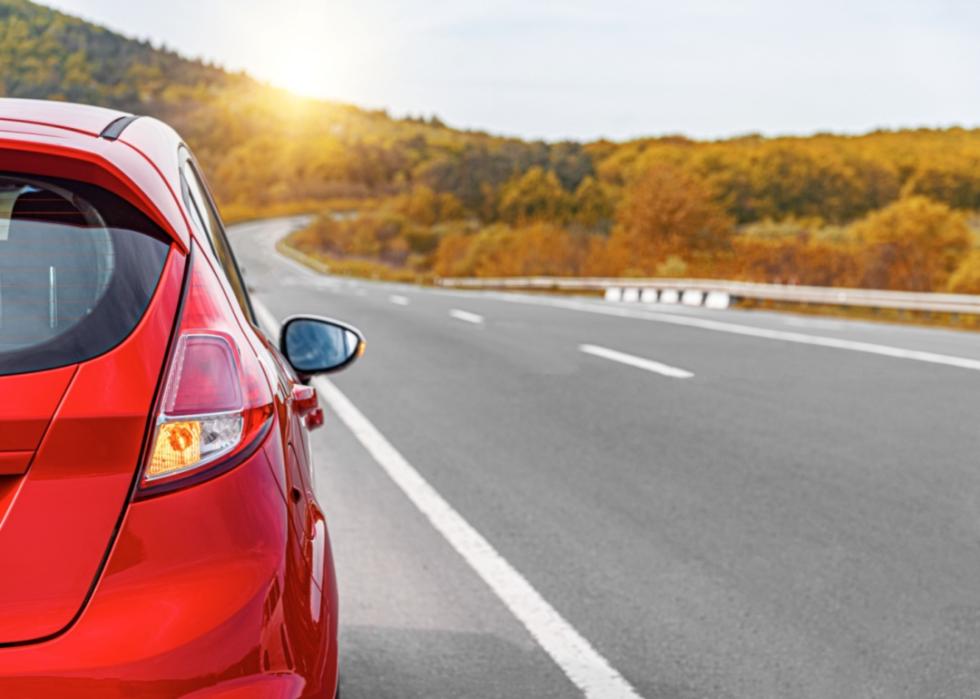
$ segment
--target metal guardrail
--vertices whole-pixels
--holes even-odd
[[[673,303],[727,307],[732,300],[747,299],[805,304],[892,309],[937,313],[980,314],[980,295],[969,295],[772,284],[702,279],[648,278],[507,277],[503,278],[440,278],[435,282],[440,286],[453,288],[576,291],[604,291],[608,300]]]

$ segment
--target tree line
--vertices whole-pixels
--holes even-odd
[[[879,131],[859,136],[822,135],[786,138],[745,137],[705,142],[676,137],[586,143],[529,141],[449,128],[436,118],[393,118],[385,112],[296,97],[251,79],[118,34],[25,0],[0,0],[0,95],[89,102],[160,117],[177,127],[198,155],[227,217],[236,218],[300,211],[323,211],[291,244],[337,264],[354,262],[370,273],[419,275],[692,275],[790,283],[980,292],[976,210],[980,210],[980,131],[963,129]]]

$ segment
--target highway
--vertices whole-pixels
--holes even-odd
[[[310,312],[352,322],[368,336],[367,354],[355,367],[318,384],[328,411],[326,427],[313,433],[319,495],[328,517],[341,587],[342,699],[494,697],[802,698],[980,697],[980,340],[970,333],[764,312],[615,304],[600,300],[450,291],[323,276],[278,255],[273,246],[298,220],[280,219],[233,226],[230,236],[254,296],[266,317]]]

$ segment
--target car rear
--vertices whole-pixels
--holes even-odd
[[[303,527],[291,523],[287,507],[289,408],[283,380],[269,350],[229,299],[216,259],[194,234],[172,176],[146,155],[155,148],[176,153],[180,143],[166,127],[151,125],[158,137],[147,149],[94,132],[5,116],[0,106],[0,562],[0,696],[296,696],[332,689],[336,662],[333,578],[311,590],[313,553]]]

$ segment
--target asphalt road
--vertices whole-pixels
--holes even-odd
[[[735,310],[676,309],[476,292],[450,292],[319,276],[274,253],[274,241],[289,230],[289,220],[235,226],[231,235],[255,297],[279,319],[294,313],[315,313],[354,322],[368,337],[368,352],[358,365],[332,379],[334,384],[424,479],[636,693],[648,699],[710,697],[980,697],[980,343],[976,334]],[[338,416],[329,412],[327,426],[314,434],[321,501],[327,511],[340,578],[343,699],[434,697],[578,697],[584,692],[529,625],[417,506]],[[959,366],[922,360],[935,355],[967,359]],[[868,352],[867,343],[895,350],[899,357]],[[838,346],[811,345],[806,337],[832,338]]]

